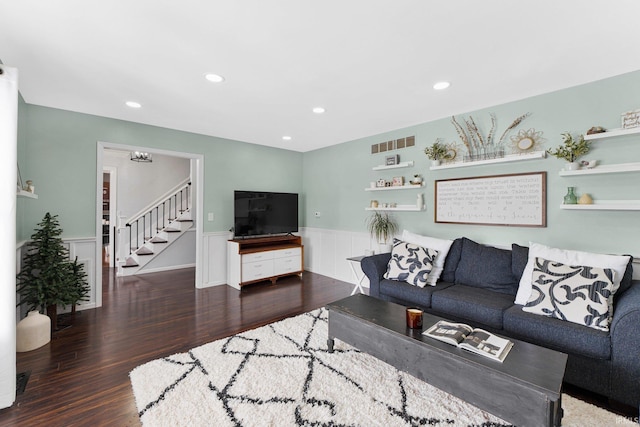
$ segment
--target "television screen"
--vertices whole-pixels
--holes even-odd
[[[236,191],[234,193],[234,219],[235,235],[239,237],[289,233],[298,231],[298,194],[294,193],[263,192],[255,191]]]

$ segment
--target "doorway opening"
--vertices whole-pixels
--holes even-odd
[[[202,288],[202,255],[203,229],[202,225],[203,175],[204,156],[199,154],[161,150],[150,150],[149,148],[123,145],[104,142],[98,142],[97,157],[97,182],[96,213],[96,264],[101,267],[96,268],[95,285],[95,293],[96,307],[102,306],[102,268],[113,268],[118,266],[119,235],[124,224],[121,206],[117,206],[117,200],[122,199],[123,189],[126,185],[141,186],[141,182],[133,182],[125,185],[126,175],[123,170],[118,176],[118,168],[105,163],[105,157],[114,152],[124,153],[128,156],[130,152],[145,151],[159,157],[164,156],[188,161],[189,172],[193,197],[191,208],[191,213],[195,227],[195,287]]]

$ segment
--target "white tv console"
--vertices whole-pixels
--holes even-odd
[[[227,284],[237,289],[249,284],[267,280],[275,283],[278,278],[290,275],[302,275],[303,269],[303,246],[300,236],[287,235],[283,236],[239,239],[229,240],[227,244]]]

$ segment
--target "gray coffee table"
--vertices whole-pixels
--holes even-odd
[[[475,406],[518,426],[560,426],[562,416],[561,401],[561,389],[567,358],[566,354],[510,338],[515,344],[503,363],[497,362],[425,336],[421,332],[443,318],[424,313],[422,330],[412,330],[406,327],[405,307],[361,294],[357,294],[327,305],[329,314],[328,327],[329,350],[333,349],[334,339],[338,339],[395,367],[462,399]]]

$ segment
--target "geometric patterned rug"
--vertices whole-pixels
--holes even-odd
[[[149,362],[134,369],[130,376],[140,420],[145,427],[168,426],[333,426],[507,426],[504,421],[337,340],[332,354],[327,351],[327,310],[320,309],[213,342],[182,353]],[[564,394],[562,398],[564,413],[563,426],[635,425],[624,418]]]

